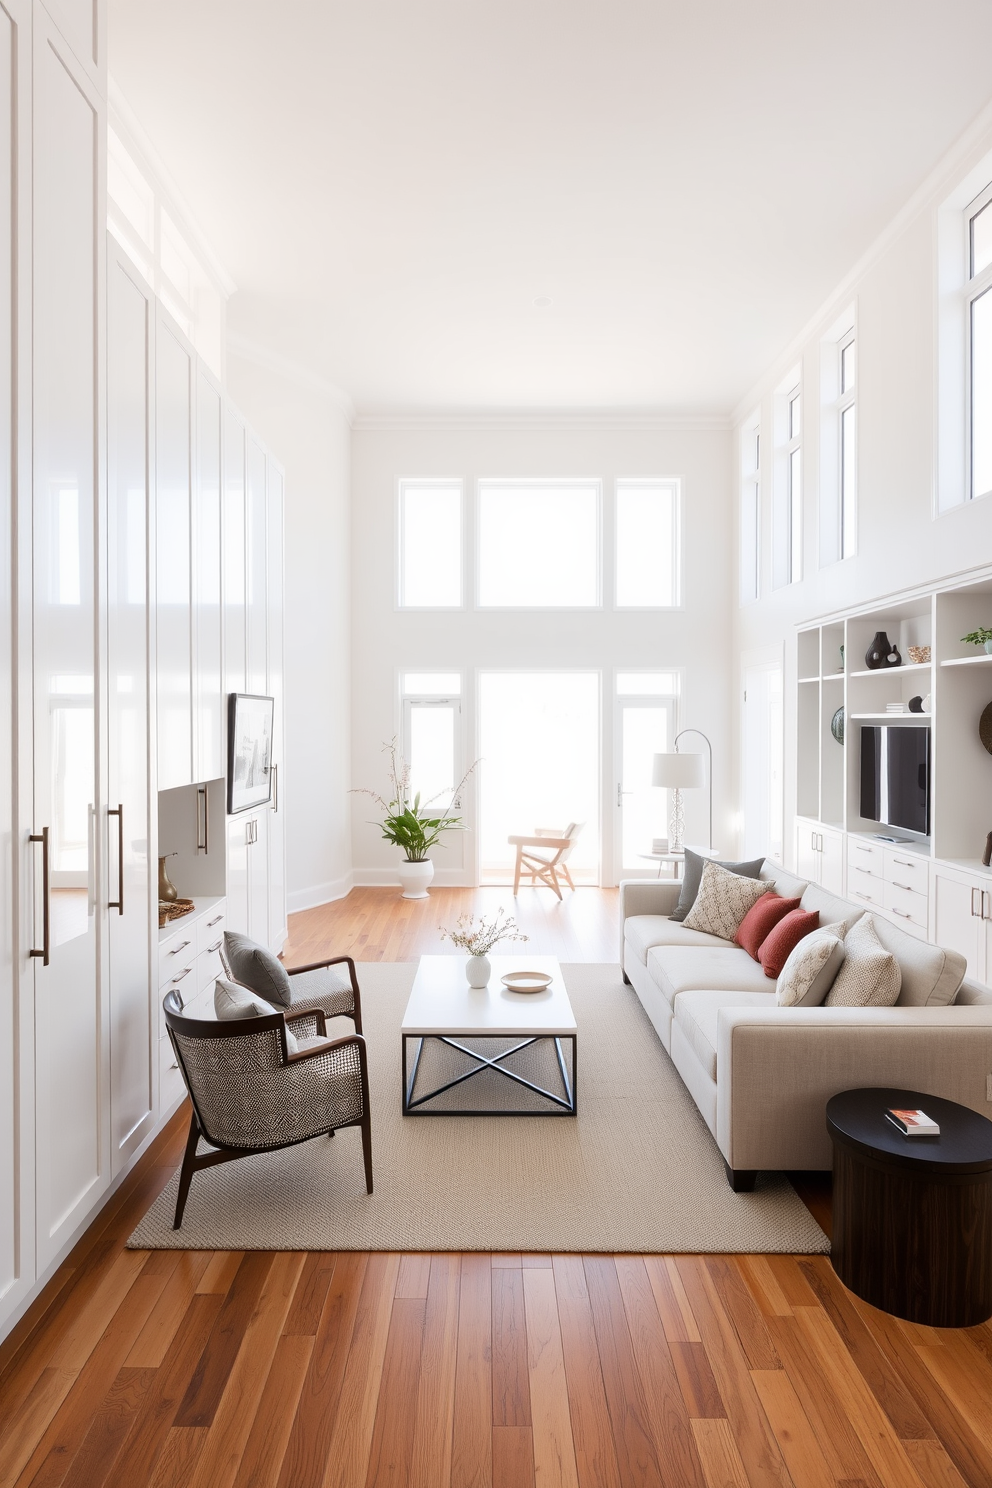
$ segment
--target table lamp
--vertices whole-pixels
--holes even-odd
[[[702,787],[705,779],[702,755],[676,752],[658,753],[653,756],[652,786],[666,788],[672,790],[672,805],[670,825],[670,846],[672,852],[683,852],[684,826],[685,828],[682,790]]]

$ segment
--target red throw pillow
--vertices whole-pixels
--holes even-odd
[[[772,929],[760,947],[758,957],[767,977],[778,978],[789,956],[800,940],[819,927],[819,911],[806,912],[797,907],[787,914]]]
[[[770,890],[760,897],[747,913],[738,928],[735,938],[737,944],[747,951],[754,960],[758,961],[760,947],[773,928],[785,916],[799,907],[801,900],[797,898],[785,898]]]

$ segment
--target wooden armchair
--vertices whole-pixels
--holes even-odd
[[[536,828],[532,836],[510,835],[507,841],[517,848],[513,890],[514,895],[518,894],[521,875],[528,875],[535,887],[538,879],[553,890],[561,901],[562,896],[558,874],[562,874],[571,890],[575,887],[566,864],[585,823],[570,822],[564,829]]]
[[[367,1192],[373,1192],[369,1085],[365,1042],[360,1033],[326,1041],[326,1018],[321,1009],[221,1021],[185,1018],[179,996],[170,990],[163,1003],[166,1025],[192,1104],[191,1124],[180,1176],[174,1227],[180,1228],[193,1174],[216,1164],[297,1144],[348,1126],[361,1126]],[[307,1046],[291,1054],[286,1037],[288,1024],[297,1038],[307,1038]],[[214,1150],[198,1155],[201,1136]]]
[[[291,984],[291,1005],[287,1012],[287,1017],[303,1012],[322,1011],[327,1018],[346,1016],[352,1019],[356,1033],[362,1034],[361,996],[354,960],[349,956],[336,956],[319,962],[286,968]],[[226,975],[234,982],[239,980],[230,963],[223,942],[220,949],[220,958]]]

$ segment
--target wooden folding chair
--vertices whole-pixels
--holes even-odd
[[[517,848],[513,893],[518,894],[521,875],[528,875],[536,888],[538,879],[555,892],[558,898],[562,899],[559,877],[560,872],[571,889],[575,887],[566,864],[573,851],[577,839],[585,824],[571,821],[565,829],[537,828],[531,836],[510,835],[507,841]]]

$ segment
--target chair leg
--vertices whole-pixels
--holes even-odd
[[[554,867],[549,865],[546,880],[557,896],[560,902],[563,899],[556,871]]]
[[[563,863],[559,865],[561,870],[564,875],[570,889],[574,892],[575,886],[570,874],[567,864]]]
[[[370,1114],[367,1107],[361,1124],[363,1152],[367,1190],[370,1195],[373,1191],[373,1182]]]
[[[516,853],[515,872],[513,891],[514,896],[518,895],[522,862],[522,847],[518,844]]]
[[[180,1175],[173,1229],[180,1229],[195,1166],[195,1159],[200,1133],[195,1111],[191,1115],[190,1127]]]

